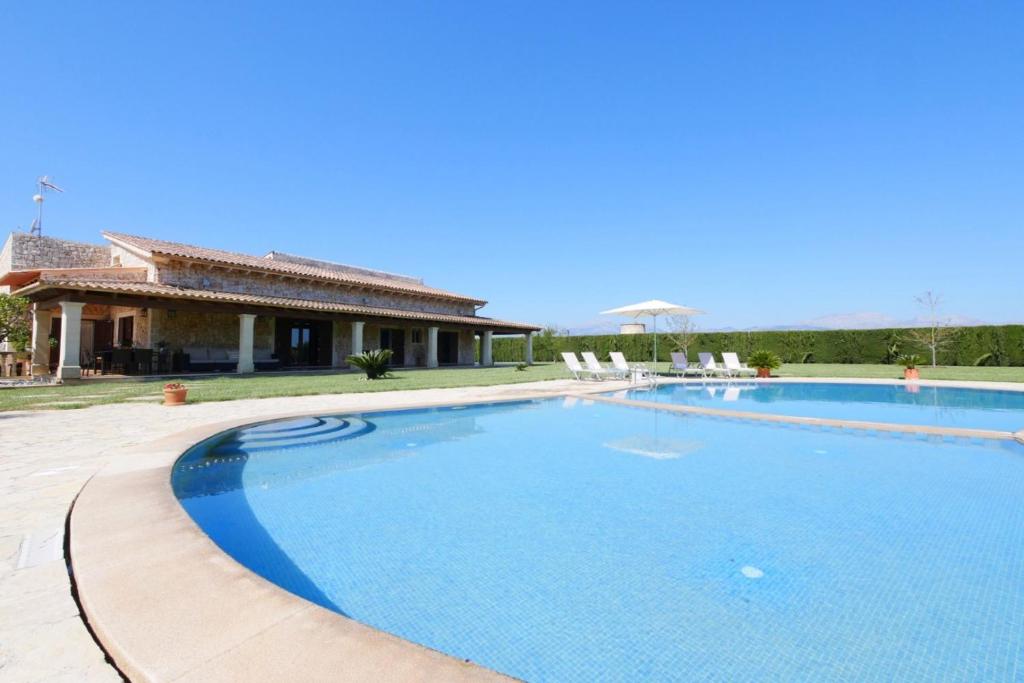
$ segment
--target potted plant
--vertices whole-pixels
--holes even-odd
[[[898,357],[898,362],[904,366],[904,380],[916,380],[920,377],[917,365],[922,362],[922,358],[916,354],[904,354]]]
[[[767,378],[771,377],[771,371],[781,366],[781,360],[775,353],[768,350],[759,350],[750,354],[747,362],[749,366],[757,369],[757,377],[762,378]]]
[[[186,402],[188,388],[180,382],[172,382],[164,385],[163,389],[164,401],[164,405],[173,406],[184,405]]]

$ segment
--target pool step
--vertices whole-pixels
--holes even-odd
[[[349,424],[346,420],[335,417],[317,418],[308,421],[303,420],[301,426],[289,426],[274,430],[265,429],[270,425],[241,430],[235,437],[236,441],[247,444],[259,445],[273,441],[288,440],[299,438],[303,439],[324,433],[332,433],[346,428]]]
[[[297,421],[251,428],[242,430],[229,440],[216,446],[208,455],[218,457],[253,453],[264,451],[314,446],[355,437],[373,429],[373,425],[358,418],[344,418],[328,417]],[[280,427],[276,430],[266,429],[271,426]]]

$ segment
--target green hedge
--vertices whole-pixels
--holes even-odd
[[[688,347],[689,360],[696,360],[698,352],[710,351],[718,355],[725,351],[736,351],[743,360],[754,350],[765,349],[775,352],[786,363],[808,362],[862,364],[895,363],[896,356],[903,353],[918,353],[930,359],[928,349],[911,339],[911,331],[906,329],[880,329],[874,330],[786,331],[699,333],[693,336]],[[1008,325],[957,328],[951,331],[938,355],[940,365],[964,365],[1024,366],[1024,325]],[[653,334],[562,336],[539,334],[533,340],[534,359],[538,361],[560,360],[561,351],[593,351],[605,360],[609,351],[622,351],[629,361],[650,360],[653,352]],[[523,337],[504,337],[494,339],[493,352],[495,361],[509,362],[523,360],[524,342]],[[678,349],[670,334],[660,333],[658,347],[659,360],[670,360],[670,353]]]

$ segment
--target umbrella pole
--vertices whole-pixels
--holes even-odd
[[[656,314],[652,316],[653,320],[654,346],[654,355],[652,369],[652,377],[657,377],[657,343],[658,339],[657,332],[657,316]]]

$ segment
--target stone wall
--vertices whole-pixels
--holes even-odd
[[[95,245],[47,237],[39,237],[26,233],[11,233],[0,260],[0,273],[12,270],[30,270],[40,268],[102,268],[110,266],[111,258],[110,247],[101,245]]]
[[[459,330],[459,346],[458,361],[460,365],[472,365],[475,361],[475,336],[473,330]]]
[[[202,346],[232,350],[237,350],[239,343],[239,317],[235,314],[203,313],[187,311],[172,311],[160,309],[151,309],[149,315],[150,320],[149,333],[154,348],[162,341],[172,352],[187,347],[197,347]],[[273,351],[275,320],[272,316],[257,316],[254,325],[254,349]]]
[[[347,321],[333,320],[332,339],[332,366],[337,367],[348,367],[347,358],[352,354],[352,330],[351,323]]]
[[[254,273],[250,274],[218,268],[195,267],[182,261],[156,266],[156,282],[190,288],[351,304],[425,312],[459,315],[475,315],[475,308],[472,303],[452,301],[420,299],[409,295],[359,292],[344,284],[278,278]]]
[[[426,367],[426,342],[427,332],[425,327],[410,327],[405,329],[405,365],[412,367]],[[421,342],[417,343],[412,342],[413,330],[419,330]]]

